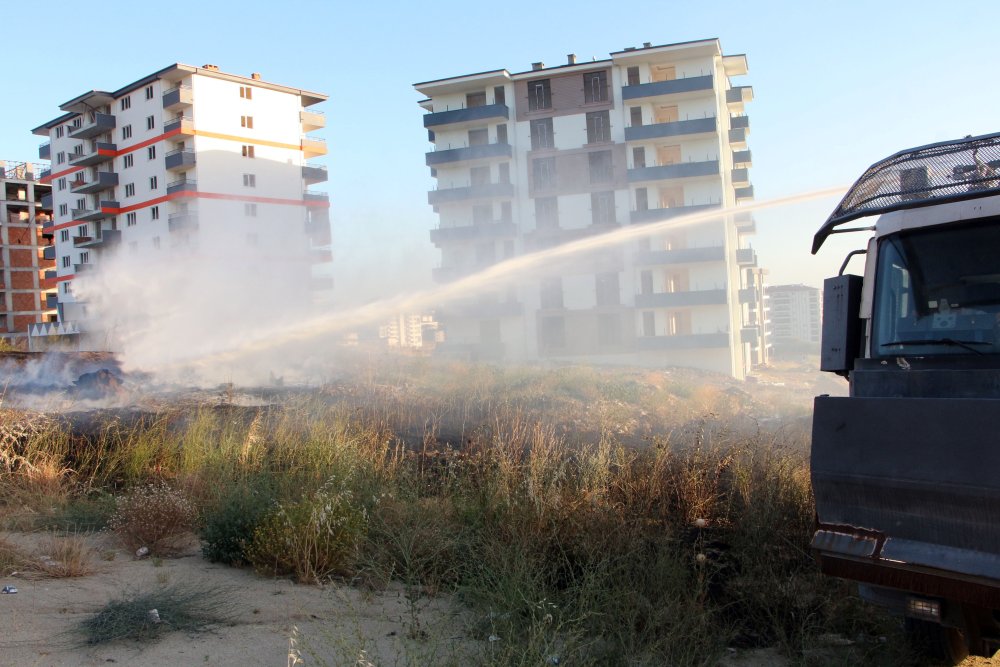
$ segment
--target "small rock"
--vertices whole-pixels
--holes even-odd
[[[488,639],[489,642],[495,642],[500,640],[500,637],[496,635],[490,635]]]
[[[135,552],[135,556],[138,560],[144,558],[149,555],[150,551],[148,547],[142,546]]]
[[[12,586],[8,585],[4,586],[0,593],[5,594],[14,594],[18,593],[17,587]]]
[[[161,621],[158,610],[154,608],[148,611],[147,615],[151,622],[156,623],[160,623]]]

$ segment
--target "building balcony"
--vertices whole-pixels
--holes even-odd
[[[112,131],[116,126],[116,118],[114,115],[101,113],[94,113],[94,120],[83,124],[76,128],[69,129],[68,137],[72,139],[83,139],[90,138]]]
[[[448,243],[479,241],[510,238],[516,235],[516,226],[511,222],[492,222],[490,223],[480,223],[466,226],[434,229],[430,231],[430,240],[437,246]]]
[[[737,200],[745,200],[754,198],[754,189],[752,185],[748,185],[750,186],[735,188],[735,195]]]
[[[741,288],[738,294],[739,300],[741,304],[750,304],[759,301],[760,294],[757,288],[753,287]]]
[[[637,265],[651,266],[692,263],[717,262],[724,261],[725,251],[723,246],[707,246],[709,247],[685,248],[667,250],[638,252],[633,259]]]
[[[84,274],[93,271],[94,264],[88,262],[82,263],[74,264],[74,274],[77,275]]]
[[[426,165],[432,167],[445,164],[450,165],[472,161],[481,161],[499,158],[512,158],[512,148],[510,144],[493,143],[459,148],[432,151],[427,153],[425,160]]]
[[[737,231],[744,234],[751,234],[756,232],[756,224],[751,212],[742,212],[735,214],[734,221]]]
[[[749,150],[742,150],[740,151],[733,151],[732,155],[734,167],[743,168],[748,168],[752,166],[751,151]]]
[[[193,231],[198,229],[198,217],[196,211],[182,211],[168,214],[168,228],[170,232],[179,231]]]
[[[425,128],[434,128],[452,124],[457,130],[459,126],[493,119],[500,120],[509,120],[509,108],[503,104],[493,104],[454,110],[450,110],[425,114],[423,118],[423,124]]]
[[[730,112],[742,113],[744,109],[744,104],[753,101],[753,90],[751,86],[741,86],[731,88],[726,91],[726,102]]]
[[[720,332],[708,334],[690,334],[655,336],[641,336],[636,339],[636,345],[641,350],[653,351],[658,350],[686,350],[704,348],[729,348],[729,333]]]
[[[185,149],[176,149],[165,154],[165,169],[172,170],[185,169],[196,165],[196,154],[194,151]]]
[[[55,261],[56,257],[56,248],[53,246],[47,246],[43,248],[42,254],[42,258],[45,260]]]
[[[103,229],[105,230],[98,230],[99,234],[94,237],[74,237],[74,246],[82,248],[87,247],[109,247],[121,242],[121,230]]]
[[[191,196],[198,191],[197,184],[197,180],[185,178],[171,182],[166,185],[166,194],[170,195],[175,194]]]
[[[692,77],[627,86],[622,87],[622,95],[624,100],[638,99],[645,100],[668,96],[675,97],[681,95],[689,96],[713,90],[714,83],[711,75]]]
[[[52,210],[52,203],[53,197],[51,193],[43,195],[41,199],[41,204],[42,208]]]
[[[757,256],[755,252],[752,248],[740,248],[736,250],[736,255],[737,263],[742,266],[757,266]]]
[[[682,136],[692,138],[696,135],[714,135],[717,131],[717,121],[716,117],[653,124],[649,125],[634,126],[625,128],[625,141],[642,141],[662,138]]]
[[[744,115],[742,116],[730,116],[730,129],[743,129],[749,131],[749,117]]]
[[[54,236],[54,230],[55,222],[50,218],[44,221],[41,226],[41,235],[44,237],[50,238]]]
[[[435,205],[445,203],[478,199],[507,198],[513,197],[515,187],[510,183],[484,183],[486,184],[441,189],[428,192],[428,204]]]
[[[89,182],[81,177],[70,183],[71,192],[74,194],[91,194],[115,187],[119,184],[119,174],[112,172],[98,172],[96,178]]]
[[[758,326],[743,326],[740,331],[740,342],[754,345],[758,344],[760,337],[760,331]]]
[[[46,182],[51,179],[51,173],[52,173],[50,168],[42,169],[39,175],[39,180],[42,182]]]
[[[72,239],[74,247],[78,247],[86,245],[93,240],[93,237],[87,236],[73,236]]]
[[[304,132],[308,132],[324,128],[326,124],[325,114],[321,111],[302,109],[300,112],[300,120]]]
[[[51,155],[50,142],[47,142],[40,145],[38,152],[39,159],[44,160],[51,160]]]
[[[683,216],[701,213],[714,209],[719,209],[718,205],[710,204],[704,205],[693,205],[651,209],[637,210],[630,211],[630,220],[632,224],[642,224],[659,222],[670,219]]]
[[[304,136],[301,140],[301,149],[306,158],[322,156],[327,154],[327,150],[326,139],[308,136]]]
[[[93,148],[89,150],[85,150],[79,153],[72,153],[68,154],[68,161],[71,166],[90,166],[112,160],[115,156],[117,152],[116,144],[100,142],[96,142]]]
[[[636,308],[667,308],[701,306],[727,305],[727,291],[723,289],[713,289],[711,290],[695,290],[641,294],[635,296],[635,304]]]
[[[432,269],[432,277],[435,282],[442,283],[450,282],[485,270],[497,263],[497,261],[481,261],[473,265],[442,267],[437,267]]]
[[[45,310],[55,310],[58,306],[58,295],[51,293],[49,294],[45,294]]]
[[[728,137],[731,148],[738,149],[746,149],[747,145],[746,141],[747,139],[748,130],[741,128],[737,128],[733,129],[730,129],[728,133]]]
[[[193,105],[193,92],[190,85],[180,85],[163,92],[162,99],[163,109],[170,111]]]
[[[108,200],[101,200],[98,204],[98,208],[94,209],[71,209],[72,219],[76,221],[97,221],[113,215],[116,215],[120,206],[119,202]]]
[[[731,170],[731,177],[733,185],[737,187],[747,186],[750,185],[748,169],[744,168],[735,168]]]
[[[164,124],[163,129],[165,134],[175,133],[184,136],[193,136],[195,132],[194,122],[191,116],[184,115],[168,120]]]
[[[305,190],[303,193],[303,199],[305,202],[322,203],[329,203],[329,193],[320,191],[310,190]]]
[[[307,185],[328,181],[328,174],[326,165],[307,164],[302,166],[302,177]]]
[[[709,161],[686,162],[657,166],[628,169],[628,179],[630,183],[649,181],[671,180],[711,176],[717,176],[720,172],[719,162],[715,160]]]

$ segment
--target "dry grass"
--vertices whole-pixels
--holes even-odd
[[[89,546],[84,536],[61,536],[49,535],[41,543],[38,548],[28,549],[18,545],[7,539],[0,538],[0,576],[10,576],[15,573],[24,578],[66,578],[87,576],[95,571],[93,550]]]

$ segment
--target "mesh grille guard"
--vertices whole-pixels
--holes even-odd
[[[861,217],[885,213],[893,211],[1000,194],[1000,133],[995,133],[928,145],[899,152],[872,165],[850,189],[814,237],[812,253],[816,253],[829,235],[835,233],[838,226]]]

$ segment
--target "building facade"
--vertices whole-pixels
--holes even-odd
[[[779,354],[783,351],[790,352],[817,351],[820,343],[821,333],[821,291],[817,288],[801,284],[773,285],[767,288],[771,311],[771,323],[773,343]]]
[[[111,92],[91,90],[61,105],[62,115],[32,130],[47,139],[39,153],[49,156],[53,167],[41,179],[52,187],[55,276],[60,324],[86,321],[88,307],[73,289],[81,279],[101,272],[101,265],[116,256],[184,258],[202,256],[228,266],[230,274],[254,275],[264,271],[279,275],[294,274],[299,293],[269,295],[262,283],[260,297],[295,301],[324,281],[315,275],[314,266],[330,260],[329,202],[326,193],[310,191],[309,186],[326,180],[326,168],[306,161],[326,153],[325,141],[306,134],[325,127],[325,116],[313,106],[326,100],[326,95],[263,81],[257,73],[247,77],[221,72],[218,67],[174,64]],[[228,317],[225,275],[219,285],[202,285],[204,291],[218,286],[217,309],[221,321]],[[262,250],[237,252],[243,246]]]
[[[752,316],[755,303],[761,303],[761,282],[753,280],[757,257],[746,241],[755,229],[752,215],[735,208],[754,196],[747,172],[751,165],[745,104],[752,100],[752,88],[734,85],[730,79],[748,73],[745,55],[724,55],[717,39],[625,49],[605,60],[580,63],[570,54],[566,64],[549,68],[538,62],[527,72],[490,71],[415,84],[423,96],[424,125],[435,148],[425,156],[438,185],[427,197],[440,219],[430,238],[441,250],[441,265],[433,275],[438,282],[450,282],[504,260],[628,227],[649,232],[549,267],[550,272],[479,293],[478,297],[449,305],[440,315],[448,346],[476,358],[537,359],[581,359],[645,365],[695,366],[742,378],[763,360],[762,312]]]
[[[56,315],[54,270],[51,223],[50,186],[39,182],[44,166],[32,163],[0,161],[0,338],[20,340],[26,337],[31,326],[55,320]]]

